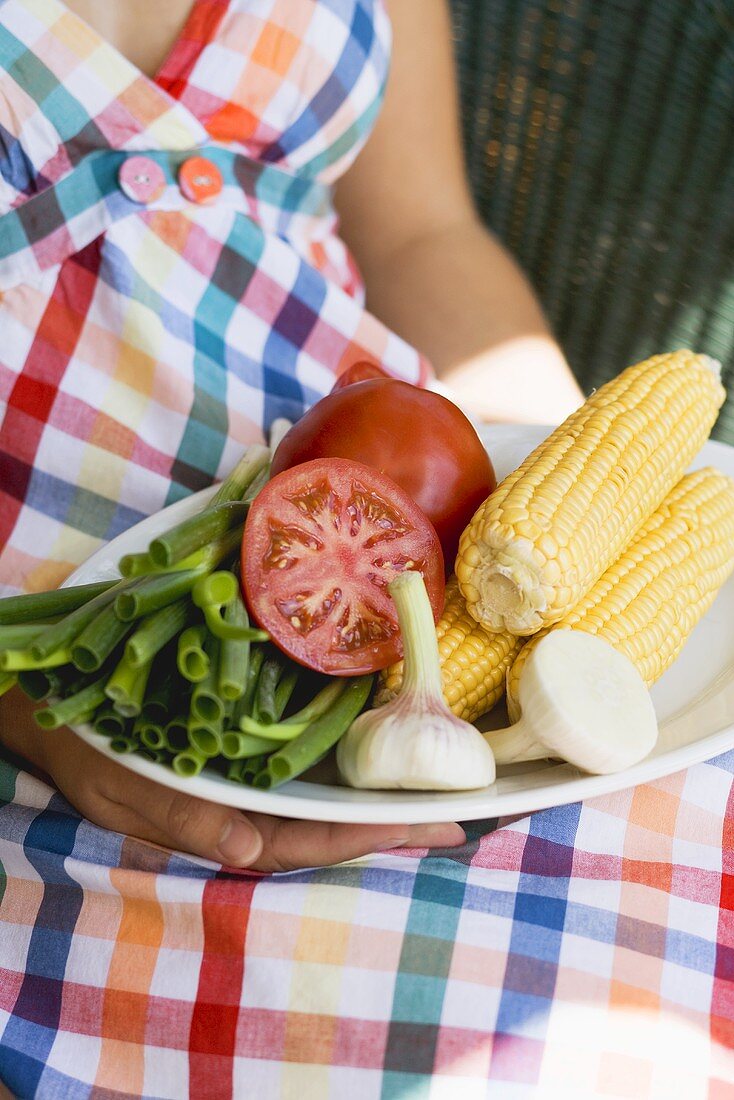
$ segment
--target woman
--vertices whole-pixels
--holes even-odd
[[[244,443],[260,438],[276,415],[295,417],[330,388],[334,375],[356,358],[371,357],[397,375],[422,384],[429,376],[424,354],[461,402],[488,419],[561,420],[582,398],[523,277],[475,218],[462,173],[448,23],[442,0],[395,0],[390,9],[394,38],[392,68],[380,121],[362,153],[387,77],[390,30],[384,7],[369,0],[271,2],[176,0],[161,7],[134,0],[111,5],[100,0],[8,0],[0,7],[7,155],[3,171],[2,324],[5,335],[0,382],[5,411],[0,437],[2,503],[0,577],[4,592],[55,586],[105,538],[228,470]],[[265,871],[341,861],[383,846],[460,843],[464,833],[456,826],[415,828],[331,826],[241,814],[163,790],[103,759],[67,731],[47,739],[34,727],[26,700],[13,692],[0,701],[0,737],[6,749],[41,769],[83,814],[102,826],[235,866]],[[365,278],[372,315],[364,311],[361,276],[337,233],[331,195],[334,184],[342,231]]]

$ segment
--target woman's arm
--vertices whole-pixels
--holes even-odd
[[[393,61],[383,111],[368,144],[337,188],[337,204],[342,220],[342,232],[365,276],[369,306],[378,317],[429,357],[443,381],[453,387],[458,400],[488,420],[516,420],[555,423],[565,418],[584,399],[548,327],[532,290],[513,260],[482,226],[474,210],[466,182],[458,126],[458,108],[451,48],[451,29],[444,0],[391,0],[389,8],[393,24]]]

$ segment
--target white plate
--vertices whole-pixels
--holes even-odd
[[[660,724],[660,738],[654,751],[644,761],[621,773],[592,777],[570,765],[539,762],[501,770],[496,782],[488,788],[463,793],[369,792],[337,786],[321,768],[321,782],[295,780],[274,791],[261,791],[228,782],[215,773],[206,771],[196,778],[181,779],[168,768],[134,755],[117,755],[110,750],[108,740],[84,725],[75,729],[80,737],[127,768],[167,785],[211,801],[282,816],[357,823],[422,823],[453,820],[462,821],[529,812],[621,789],[670,774],[734,747],[734,576],[721,590],[712,608],[695,629],[680,657],[651,691]],[[146,519],[95,553],[65,583],[80,584],[117,576],[117,563],[123,554],[145,549],[150,539],[200,508],[212,490],[203,490]],[[495,426],[482,431],[500,479],[514,468],[551,429],[533,426]],[[693,466],[713,465],[734,477],[734,449],[719,443],[707,443]]]

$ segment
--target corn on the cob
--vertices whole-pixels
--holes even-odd
[[[489,711],[504,694],[506,675],[520,647],[520,641],[508,632],[490,634],[477,624],[467,611],[455,577],[450,577],[446,587],[446,601],[442,615],[436,626],[444,697],[451,711],[458,717],[471,722]],[[402,683],[403,665],[401,660],[381,672],[375,701],[378,706],[387,702],[396,695]]]
[[[657,680],[678,655],[692,629],[712,603],[716,593],[734,567],[734,480],[709,467],[683,477],[618,558],[604,573],[575,608],[550,630],[571,629],[600,636],[633,662],[648,686]],[[512,720],[519,718],[518,689],[523,667],[534,646],[549,630],[540,631],[522,647],[507,675],[507,707]]]
[[[707,438],[725,395],[719,379],[719,364],[706,356],[683,351],[654,357],[628,369],[598,390],[519,466],[479,508],[461,538],[455,570],[470,613],[487,629],[529,635],[561,619],[586,593],[675,484]]]

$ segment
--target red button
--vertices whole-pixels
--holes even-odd
[[[118,182],[121,189],[128,198],[137,203],[146,204],[154,202],[162,196],[166,186],[166,179],[162,168],[151,158],[143,156],[131,156],[124,161],[118,172]]]
[[[197,156],[188,159],[180,166],[178,177],[178,181],[181,192],[189,201],[200,203],[206,203],[211,201],[221,193],[223,186],[222,176],[216,165],[206,158]]]

